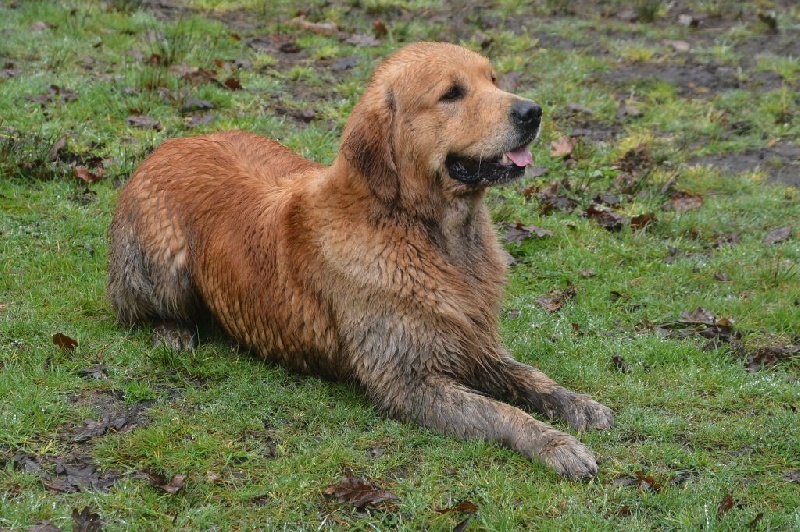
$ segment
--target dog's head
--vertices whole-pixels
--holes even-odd
[[[417,43],[401,49],[380,65],[350,117],[343,136],[342,155],[366,177],[375,195],[388,203],[402,198],[413,201],[435,185],[459,194],[510,181],[523,175],[526,166],[533,162],[528,146],[538,135],[542,111],[538,104],[497,88],[496,73],[487,59],[462,47],[443,43]]]

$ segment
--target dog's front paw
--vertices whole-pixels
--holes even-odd
[[[590,429],[604,430],[610,428],[613,424],[613,413],[611,409],[597,402],[586,395],[576,394],[565,407],[564,418],[571,426],[575,430],[579,431]]]
[[[560,474],[575,479],[593,477],[597,471],[596,459],[590,450],[573,437],[567,434],[556,432],[539,452],[539,456],[542,461]]]
[[[192,351],[197,345],[197,336],[194,330],[171,322],[165,322],[159,324],[153,328],[151,340],[154,345],[163,345],[177,352]]]

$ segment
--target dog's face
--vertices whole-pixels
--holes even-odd
[[[498,89],[496,73],[486,58],[460,47],[442,43],[419,43],[402,49],[380,66],[352,115],[344,134],[343,150],[356,151],[350,157],[368,178],[400,179],[400,189],[405,179],[430,177],[446,188],[467,190],[507,182],[523,175],[526,166],[533,162],[527,147],[538,135],[542,111],[538,104]]]

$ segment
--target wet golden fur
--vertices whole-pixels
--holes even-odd
[[[594,475],[597,465],[590,451],[571,436],[556,430],[505,401],[568,421],[575,429],[606,428],[613,422],[610,410],[589,398],[561,388],[539,371],[513,360],[500,344],[497,316],[507,269],[484,203],[485,186],[464,184],[448,176],[445,160],[449,153],[486,159],[511,148],[509,108],[521,99],[496,87],[493,67],[483,57],[451,44],[421,43],[404,48],[380,65],[347,122],[338,155],[330,168],[308,161],[272,140],[240,130],[167,141],[138,167],[121,193],[110,232],[109,298],[121,325],[153,322],[162,339],[179,350],[193,347],[195,324],[207,310],[237,342],[266,358],[298,371],[358,382],[382,411],[455,436],[497,441],[573,477]],[[441,95],[454,81],[466,89],[461,98],[446,102]]]

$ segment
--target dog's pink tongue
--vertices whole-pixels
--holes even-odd
[[[531,152],[526,148],[524,147],[517,150],[507,152],[506,154],[510,160],[517,166],[523,167],[533,164],[533,158]]]

